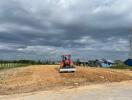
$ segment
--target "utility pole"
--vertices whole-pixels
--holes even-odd
[[[129,38],[129,43],[130,41],[129,47],[130,45],[129,50],[129,59],[132,59],[132,35],[130,35]]]

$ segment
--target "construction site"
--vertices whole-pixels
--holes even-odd
[[[43,63],[39,61],[37,62],[30,60],[10,61],[1,61],[0,68],[0,100],[30,100],[26,95],[29,94],[29,97],[32,98],[32,93],[41,93],[39,92],[45,93],[50,92],[48,95],[53,95],[50,93],[55,93],[52,98],[49,96],[43,95],[47,97],[44,98],[49,98],[49,100],[53,100],[56,99],[56,93],[62,94],[68,91],[78,90],[79,92],[78,96],[80,95],[81,91],[85,93],[84,89],[80,90],[78,89],[83,88],[90,89],[92,86],[94,90],[95,89],[99,87],[98,85],[106,86],[104,88],[108,87],[109,84],[112,89],[111,84],[119,83],[122,84],[121,82],[127,82],[127,83],[123,83],[126,87],[126,84],[130,82],[131,85],[132,77],[132,68],[128,66],[123,63],[119,63],[120,61],[113,62],[109,61],[103,60],[102,64],[105,64],[105,66],[98,66],[100,65],[99,60],[92,61],[88,62],[82,62],[78,59],[75,63],[72,59],[71,55],[69,54],[65,54],[60,57],[61,59],[58,63],[52,62]],[[22,98],[16,99],[15,95],[22,97]],[[75,97],[77,96],[75,95],[71,95]],[[12,95],[12,99],[8,99],[11,97]],[[42,96],[37,96],[40,97],[44,97]],[[99,91],[103,91],[105,90],[101,90]],[[24,96],[19,96],[22,95],[23,94]],[[23,97],[27,97],[25,99]],[[74,93],[69,94],[70,95]],[[38,99],[41,100],[43,99]]]
[[[3,95],[26,93],[38,91],[56,90],[57,91],[63,89],[68,89],[77,88],[77,87],[90,85],[97,84],[101,84],[114,82],[118,82],[132,80],[132,75],[131,70],[121,70],[98,68],[93,68],[87,67],[89,68],[80,67],[76,67],[76,72],[72,73],[59,73],[58,70],[59,69],[58,65],[32,65],[34,66],[30,66],[23,68],[17,68],[5,70],[0,71],[0,95]]]
[[[0,100],[132,100],[132,10],[132,0],[0,0]]]

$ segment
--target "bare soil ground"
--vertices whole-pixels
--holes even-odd
[[[47,90],[65,88],[72,88],[84,85],[95,84],[99,83],[114,82],[119,82],[128,80],[132,80],[132,75],[131,73],[132,71],[124,70],[117,70],[98,68],[91,68],[77,67],[77,71],[74,73],[59,73],[58,70],[58,65],[35,65],[33,66],[28,66],[30,67],[12,69],[0,71],[0,95],[12,94],[17,93],[24,93],[36,91]]]

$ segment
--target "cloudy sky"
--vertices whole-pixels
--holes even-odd
[[[63,54],[72,54],[74,58],[91,59],[97,58],[120,59],[126,59],[128,56],[129,44],[128,37],[132,32],[132,0],[0,0],[0,59],[24,59],[22,58],[31,59],[43,59],[46,57],[52,58],[56,58]]]

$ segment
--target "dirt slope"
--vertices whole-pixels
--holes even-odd
[[[24,68],[20,68],[9,71],[9,69],[6,73],[0,72],[1,73],[0,76],[0,94],[7,94],[22,93],[27,92],[44,90],[53,89],[58,89],[66,87],[71,88],[76,87],[82,85],[95,84],[99,83],[112,82],[118,82],[126,80],[132,80],[132,76],[128,74],[127,75],[127,71],[123,72],[124,71],[113,70],[107,69],[109,70],[97,68],[88,68],[78,67],[76,72],[74,73],[58,73],[57,66],[45,65],[34,65],[36,66],[31,66]]]

